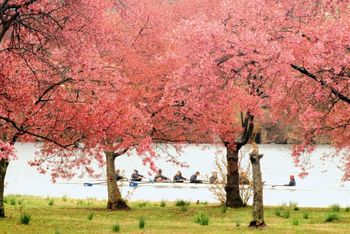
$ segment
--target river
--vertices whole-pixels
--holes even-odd
[[[259,150],[264,156],[261,161],[263,180],[268,185],[282,185],[288,183],[289,175],[296,175],[296,188],[264,186],[264,205],[280,205],[284,203],[295,202],[302,207],[326,207],[336,203],[342,206],[350,206],[350,182],[341,181],[343,172],[339,167],[344,152],[335,155],[335,150],[326,145],[319,145],[312,153],[303,155],[302,160],[308,169],[309,175],[301,179],[297,175],[301,172],[300,168],[294,165],[291,155],[291,149],[289,145],[280,145],[271,144],[267,145],[259,145]],[[83,182],[94,182],[91,178],[74,179],[70,181],[61,180],[57,183],[52,183],[49,174],[41,175],[34,168],[28,165],[27,161],[33,158],[36,151],[40,146],[29,143],[20,143],[15,145],[19,159],[11,161],[5,181],[5,194],[15,194],[58,197],[67,196],[73,198],[89,198],[106,199],[107,195],[106,185],[83,186]],[[177,170],[181,170],[183,175],[188,178],[196,171],[200,171],[202,178],[206,178],[216,167],[215,159],[225,156],[225,148],[203,145],[188,145],[182,148],[181,152],[177,152],[171,145],[160,145],[156,149],[161,157],[155,159],[157,167],[162,169],[165,176],[172,177]],[[143,200],[156,201],[165,200],[172,201],[178,199],[197,201],[217,202],[215,197],[207,187],[189,188],[175,188],[171,186],[160,187],[148,186],[140,186],[135,189],[124,185],[121,192],[125,195],[131,192],[130,200]],[[143,165],[142,159],[132,150],[129,155],[124,155],[116,159],[116,167],[122,170],[128,178],[131,174],[133,169],[137,169],[148,178],[149,169],[148,165]],[[168,161],[172,156],[180,162],[186,162],[189,167],[181,167]],[[246,165],[248,155],[244,153],[242,165]],[[103,179],[105,169],[101,169]]]

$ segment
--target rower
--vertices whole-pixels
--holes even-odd
[[[212,175],[209,179],[210,184],[213,184],[218,182],[218,179],[217,172],[213,171],[215,172],[212,172]]]
[[[173,182],[178,183],[182,183],[187,180],[187,179],[183,177],[181,171],[177,171],[176,175],[173,177]]]
[[[115,173],[116,181],[122,180],[127,178],[123,177],[125,176],[120,175],[120,171],[118,168]]]
[[[294,176],[295,175],[290,175],[290,179],[289,184],[286,185],[288,186],[296,186],[296,182]]]
[[[138,170],[135,169],[133,174],[131,176],[131,181],[141,181],[144,176],[139,174],[138,175]]]
[[[190,177],[190,183],[203,183],[203,181],[198,179],[198,177],[200,174],[200,173],[198,170],[195,174]]]
[[[162,175],[162,171],[163,170],[159,169],[156,176],[154,177],[154,181],[157,182],[168,182],[171,180],[167,177]]]

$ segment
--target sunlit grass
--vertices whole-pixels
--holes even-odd
[[[238,209],[224,208],[219,204],[181,205],[189,203],[186,201],[177,202],[178,206],[173,202],[167,201],[165,207],[161,207],[159,202],[147,202],[139,207],[143,202],[130,202],[131,211],[109,211],[105,209],[107,202],[102,200],[64,198],[42,198],[27,196],[20,197],[12,195],[5,197],[6,201],[5,208],[7,218],[0,220],[0,233],[110,233],[114,232],[127,233],[166,233],[170,234],[185,233],[201,234],[206,233],[253,233],[247,226],[251,220],[251,207],[247,207]],[[268,227],[258,232],[270,233],[349,233],[350,227],[350,213],[343,208],[338,212],[331,212],[329,208],[320,209],[316,208],[305,208],[299,207],[299,211],[294,210],[295,205],[293,206],[265,207],[265,221]],[[25,213],[31,215],[29,225],[21,225],[20,216]],[[198,221],[199,225],[194,221],[200,214],[204,214]],[[47,206],[50,200],[54,201],[54,206]],[[11,205],[11,199],[16,200],[16,205]],[[276,215],[276,210],[280,210],[280,216]],[[289,212],[288,219],[284,216]],[[339,216],[331,217],[335,213]],[[140,221],[143,216],[145,221]],[[19,203],[25,205],[20,207]],[[138,228],[144,225],[143,229]]]

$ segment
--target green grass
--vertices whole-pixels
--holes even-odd
[[[92,220],[94,216],[94,212],[90,212],[87,217],[87,219],[91,221]]]
[[[220,209],[220,212],[224,214],[226,213],[228,209],[226,205],[222,205]]]
[[[145,228],[145,224],[146,222],[144,217],[140,217],[139,220],[139,225],[138,223],[139,229],[141,229]]]
[[[162,208],[166,207],[166,201],[162,200],[160,204],[160,207],[164,207]]]
[[[23,224],[28,225],[31,219],[31,215],[30,214],[25,212],[26,213],[22,213],[20,217],[20,223]]]
[[[64,202],[68,201],[68,196],[66,195],[65,194],[62,198],[62,199]]]
[[[324,221],[327,222],[332,222],[338,220],[340,220],[340,217],[338,213],[327,213]]]
[[[340,212],[340,206],[338,204],[334,204],[330,206],[331,211],[334,212]]]
[[[50,198],[48,202],[49,207],[50,206],[53,206],[54,204],[54,199]]]
[[[302,216],[304,220],[305,219],[309,219],[309,213],[307,212],[303,212]]]
[[[267,227],[261,230],[254,230],[247,228],[251,218],[251,207],[235,209],[227,208],[226,213],[222,213],[220,204],[200,204],[193,206],[185,206],[189,209],[184,213],[174,202],[166,201],[166,207],[160,207],[160,203],[148,202],[146,207],[138,208],[139,202],[130,202],[131,211],[109,211],[105,209],[107,201],[87,199],[85,200],[69,198],[67,201],[63,201],[62,197],[56,198],[49,197],[54,200],[54,206],[49,206],[46,197],[42,198],[26,196],[20,197],[12,196],[6,196],[5,210],[7,218],[0,220],[0,233],[24,233],[29,234],[34,233],[89,234],[106,234],[118,231],[113,231],[114,225],[119,225],[119,233],[146,233],[176,234],[191,233],[197,234],[210,233],[256,233],[260,234],[269,233],[305,233],[309,234],[328,233],[349,233],[350,227],[350,212],[346,212],[342,208],[340,212],[331,212],[329,208],[300,208],[300,211],[295,211],[287,205],[280,209],[290,211],[290,219],[276,216],[275,211],[278,207],[266,207],[264,211]],[[193,221],[199,213],[206,214],[209,219],[206,227],[198,224]],[[22,225],[19,219],[24,212],[31,215],[29,225]],[[15,197],[18,202],[21,198],[25,205],[22,211],[18,205],[14,206],[10,204],[10,197]],[[339,220],[324,222],[328,213],[334,213],[338,215]],[[139,229],[139,217],[145,217],[145,229]],[[91,222],[87,218],[92,211],[94,215]],[[308,220],[303,217],[304,213],[308,213]],[[300,220],[297,226],[294,220]]]
[[[191,203],[183,200],[177,200],[176,202],[175,200],[175,205],[178,206],[189,206],[190,204]]]
[[[299,219],[293,219],[292,224],[296,226],[298,226],[300,223]]]
[[[118,224],[116,224],[112,226],[112,232],[120,232],[120,225]]]
[[[205,226],[209,225],[209,216],[205,213],[198,213],[195,218],[194,222],[201,225]]]

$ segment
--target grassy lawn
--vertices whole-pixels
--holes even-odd
[[[130,203],[132,210],[128,211],[108,211],[104,209],[106,202],[92,199],[81,200],[66,198],[43,198],[13,195],[6,197],[5,204],[7,219],[0,219],[0,233],[57,233],[115,233],[112,229],[114,225],[119,225],[119,233],[205,233],[305,233],[350,233],[350,209],[340,208],[336,206],[324,209],[316,208],[299,208],[292,204],[278,207],[266,207],[265,212],[265,219],[268,227],[262,230],[251,230],[247,226],[251,218],[251,208],[233,209],[224,209],[215,204],[193,204],[182,206],[176,206],[174,202],[166,202],[165,207],[161,207],[161,203],[139,202]],[[200,225],[194,221],[200,212],[209,218],[209,225]],[[25,213],[30,214],[29,225],[22,224],[19,217]],[[141,217],[145,218],[145,228],[139,229],[139,223]],[[330,222],[325,221],[327,215]]]

